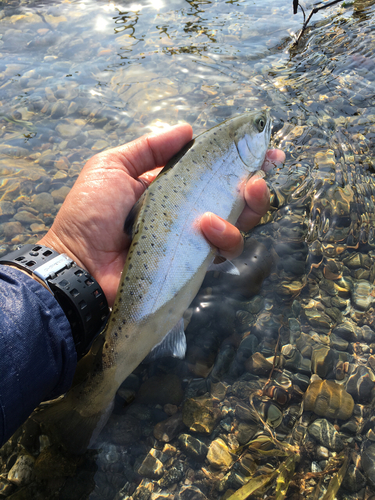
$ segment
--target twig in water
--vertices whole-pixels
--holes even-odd
[[[303,13],[304,19],[304,23],[302,28],[296,40],[293,45],[295,46],[298,45],[299,41],[301,38],[313,14],[314,14],[323,9],[338,3],[343,0],[333,0],[330,2],[320,6],[321,7],[314,7],[310,13],[306,21],[306,18],[305,13],[303,7],[299,4],[299,0],[293,0],[293,13],[296,14],[298,9],[298,7],[300,7]]]

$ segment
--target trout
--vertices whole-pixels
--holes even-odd
[[[186,346],[182,316],[199,290],[206,272],[213,263],[216,253],[204,237],[199,226],[199,219],[205,212],[209,211],[234,224],[245,206],[243,187],[251,175],[262,167],[271,134],[271,121],[268,111],[242,113],[218,125],[196,137],[171,159],[134,206],[125,223],[125,230],[133,237],[112,311],[103,332],[97,337],[88,353],[79,363],[72,387],[65,396],[56,401],[42,406],[34,415],[38,421],[42,421],[67,449],[74,453],[82,453],[94,442],[110,415],[116,391],[124,380],[150,353],[155,356],[170,354],[179,357],[184,357]]]

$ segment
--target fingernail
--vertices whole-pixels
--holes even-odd
[[[226,225],[224,221],[222,219],[215,215],[214,214],[210,214],[210,226],[214,229],[219,232],[223,232],[225,229]]]

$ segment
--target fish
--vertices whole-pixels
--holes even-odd
[[[199,290],[207,270],[212,268],[217,251],[206,240],[199,227],[199,218],[209,210],[234,225],[245,206],[243,191],[246,181],[262,167],[270,139],[272,123],[269,112],[261,110],[238,115],[219,124],[197,136],[169,161],[133,207],[125,223],[125,230],[132,238],[112,311],[103,331],[96,339],[87,355],[79,362],[71,389],[57,401],[48,402],[37,409],[34,416],[69,452],[80,454],[92,445],[111,414],[115,393],[123,381],[148,356],[161,356],[168,354],[183,358],[186,348],[182,317]],[[218,265],[223,270],[234,271],[227,261]]]

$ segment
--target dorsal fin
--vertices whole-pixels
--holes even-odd
[[[162,170],[161,170],[156,178],[157,178],[164,174],[176,165],[176,164],[187,152],[190,148],[194,145],[195,139],[193,139],[187,143],[180,151],[169,160]]]
[[[124,226],[124,230],[127,235],[131,238],[135,237],[134,236],[134,224],[137,219],[142,207],[145,196],[146,190],[132,207],[125,221]]]

